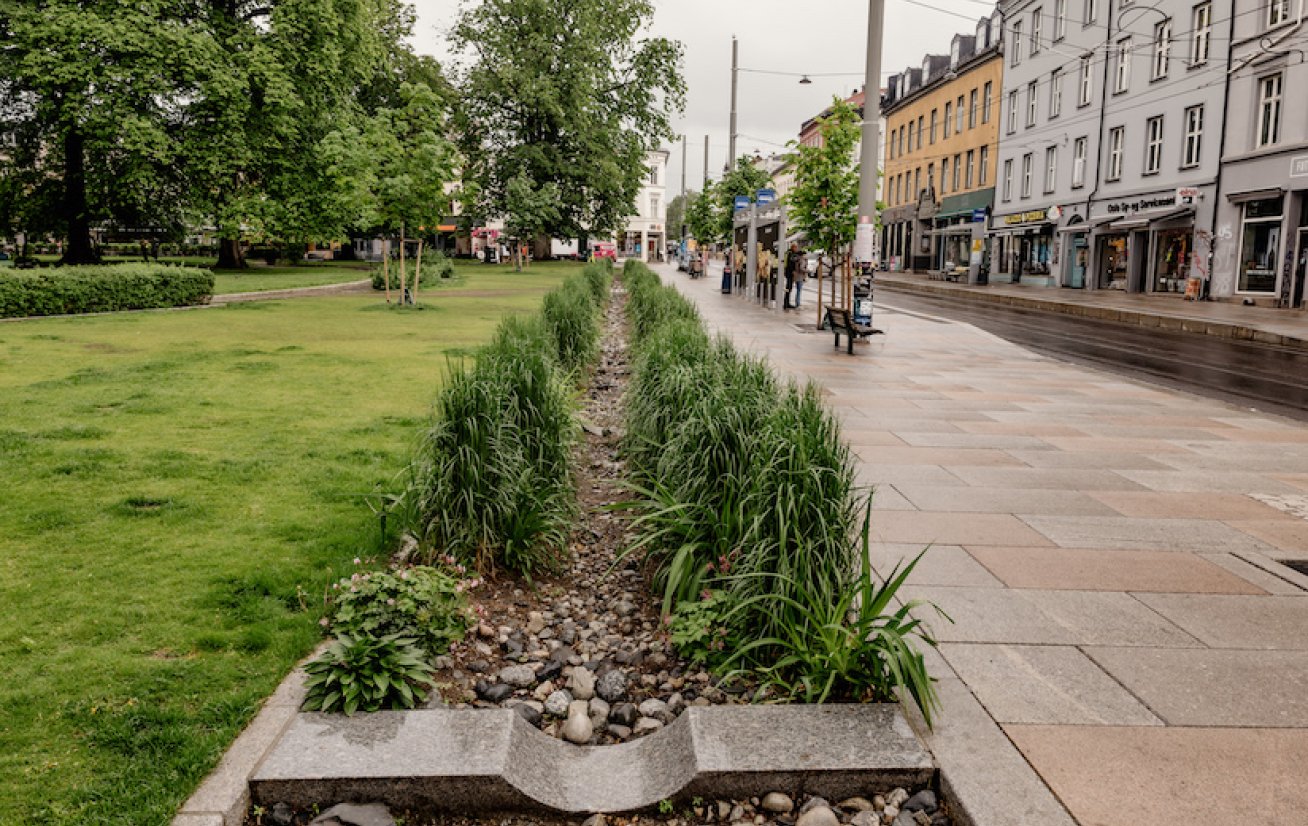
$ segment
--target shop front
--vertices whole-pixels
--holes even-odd
[[[882,215],[884,237],[882,246],[883,258],[886,268],[892,271],[906,271],[912,269],[912,251],[915,238],[913,229],[916,224],[916,204],[887,209]]]
[[[933,268],[943,271],[964,272],[970,268],[974,246],[973,241],[975,235],[984,235],[984,223],[989,213],[993,198],[993,187],[944,198],[940,203],[940,210],[935,216],[932,234],[934,241]]]
[[[1308,155],[1285,152],[1232,163],[1224,174],[1225,182],[1219,204],[1217,241],[1213,266],[1213,295],[1307,310],[1305,280],[1308,276]]]
[[[1183,295],[1191,278],[1206,279],[1212,209],[1215,200],[1213,186],[1209,184],[1095,202],[1092,206],[1088,242],[1091,288],[1138,293]]]
[[[1057,273],[1058,250],[1055,240],[1055,224],[1061,213],[1057,206],[1046,209],[1032,210],[993,217],[991,223],[992,249],[992,281],[1034,284],[1048,286],[1056,283],[1051,273]]]

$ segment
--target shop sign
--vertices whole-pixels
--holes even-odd
[[[1291,158],[1291,169],[1290,173],[1291,177],[1308,176],[1308,155]]]
[[[1051,222],[1056,222],[1062,217],[1062,211],[1060,207],[1056,205],[1049,207],[1046,213],[1046,219]]]
[[[1175,204],[1179,205],[1190,204],[1201,197],[1201,192],[1199,188],[1195,187],[1181,187],[1176,190],[1175,200]]]
[[[983,207],[978,209],[973,209],[971,218],[973,223],[985,222],[987,210]]]
[[[1003,220],[1004,224],[1009,226],[1028,223],[1044,222],[1048,219],[1046,210],[1033,210],[1026,212],[1008,215],[1004,216]]]
[[[1176,202],[1176,197],[1167,197],[1145,198],[1134,201],[1127,201],[1107,204],[1106,211],[1111,214],[1126,214],[1154,208],[1162,208],[1174,206]]]

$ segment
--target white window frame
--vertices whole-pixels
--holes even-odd
[[[1029,55],[1034,56],[1040,52],[1040,42],[1042,30],[1043,7],[1036,7],[1032,13],[1032,22],[1030,36],[1030,44]]]
[[[934,145],[937,140],[938,113],[938,109],[933,108],[930,115],[929,130],[929,141],[930,145]]]
[[[1044,193],[1047,194],[1053,193],[1056,187],[1057,169],[1057,145],[1046,147],[1046,163],[1044,187]]]
[[[1033,80],[1027,84],[1027,108],[1026,127],[1029,128],[1036,126],[1038,105],[1038,82]]]
[[[963,95],[959,95],[955,102],[955,134],[962,134],[964,130],[964,115],[965,99]]]
[[[1130,81],[1131,49],[1130,37],[1118,39],[1116,44],[1115,55],[1116,64],[1115,73],[1114,94],[1126,93],[1129,89]]]
[[[1088,137],[1083,136],[1075,139],[1073,145],[1073,156],[1071,186],[1074,190],[1085,186],[1085,169],[1087,158]]]
[[[1168,74],[1170,54],[1172,27],[1172,22],[1170,18],[1155,24],[1154,31],[1152,80],[1164,79]]]
[[[1017,90],[1010,90],[1009,99],[1007,133],[1011,135],[1017,131],[1018,115],[1018,94]]]
[[[1031,195],[1033,153],[1026,153],[1023,155],[1022,170],[1021,195],[1021,199],[1028,199]]]
[[[978,89],[974,88],[969,92],[968,103],[968,113],[967,120],[969,129],[975,128],[977,124],[978,108]]]
[[[1184,115],[1184,126],[1182,164],[1182,168],[1189,168],[1198,166],[1201,161],[1204,108],[1203,104],[1186,108]]]
[[[1097,0],[1085,0],[1084,7],[1083,26],[1087,27],[1095,23],[1097,16]]]
[[[942,195],[949,191],[947,186],[949,170],[949,159],[947,156],[941,159],[941,178],[940,191]]]
[[[946,139],[950,137],[951,131],[951,124],[953,113],[953,101],[945,101],[942,133],[942,139]]]
[[[1023,40],[1022,33],[1023,25],[1021,20],[1014,22],[1012,29],[1012,41],[1013,46],[1010,65],[1013,67],[1020,66],[1022,59],[1022,48]]]
[[[1125,129],[1123,125],[1109,130],[1108,162],[1104,181],[1117,181],[1121,179],[1122,173]]]
[[[1058,42],[1064,39],[1066,32],[1066,22],[1067,0],[1055,0],[1054,7],[1054,29],[1053,42]]]
[[[982,124],[987,124],[991,121],[993,89],[993,81],[987,81],[984,85],[983,90],[982,113]]]
[[[962,165],[962,153],[955,153],[953,156],[953,187],[954,191],[961,191]]]
[[[1091,56],[1082,56],[1080,67],[1078,106],[1087,106],[1092,102],[1093,92],[1093,65]]]
[[[987,168],[989,156],[989,146],[984,146],[980,147],[978,174],[978,186],[984,187],[987,183]]]
[[[975,158],[975,150],[969,149],[966,153],[966,164],[964,176],[964,189],[970,190],[975,186],[974,182]]]
[[[1050,95],[1049,118],[1052,119],[1059,117],[1061,113],[1062,89],[1063,75],[1061,67],[1053,70],[1050,79]]]
[[[1290,0],[1269,0],[1268,4],[1267,25],[1268,29],[1274,28],[1289,22],[1290,16]]]
[[[1003,169],[1002,200],[1006,202],[1011,201],[1012,193],[1013,159],[1004,159]]]
[[[1255,148],[1261,148],[1274,145],[1279,142],[1282,112],[1284,77],[1280,72],[1257,79],[1257,92],[1258,110],[1255,135]]]
[[[1161,169],[1162,161],[1164,127],[1163,116],[1159,115],[1148,119],[1146,123],[1146,136],[1145,157],[1143,175],[1157,174]]]
[[[1212,4],[1210,0],[1194,7],[1192,14],[1192,37],[1190,66],[1198,66],[1207,63],[1210,57],[1212,24]]]
[[[1282,199],[1281,213],[1276,216],[1261,218],[1247,218],[1250,204],[1246,203],[1241,206],[1241,222],[1239,228],[1239,253],[1235,261],[1243,261],[1246,231],[1249,224],[1280,224],[1284,221],[1286,205]],[[1242,270],[1242,265],[1237,263],[1235,295],[1276,295],[1282,275],[1278,274],[1276,283],[1272,292],[1246,290],[1240,289]],[[1278,238],[1278,247],[1273,261],[1280,261],[1285,249],[1285,245],[1293,242],[1283,227]]]

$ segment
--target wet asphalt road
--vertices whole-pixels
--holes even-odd
[[[1270,345],[1233,341],[1197,334],[1144,328],[1115,322],[1074,317],[1000,305],[963,302],[880,289],[875,298],[879,312],[903,312],[928,315],[968,323],[1014,343],[1046,355],[1107,370],[1128,377],[1308,422],[1308,352]]]

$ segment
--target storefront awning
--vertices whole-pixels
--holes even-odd
[[[1141,213],[1124,219],[1114,225],[1114,231],[1128,231],[1143,228],[1164,221],[1171,220],[1194,212],[1193,207],[1188,206]]]
[[[928,234],[934,236],[958,236],[965,235],[969,236],[973,234],[973,224],[964,224],[960,225],[956,225],[930,230]]]
[[[1260,200],[1279,198],[1284,194],[1284,190],[1280,188],[1266,188],[1264,189],[1252,190],[1243,192],[1231,193],[1227,195],[1228,199],[1231,203],[1240,204]]]

